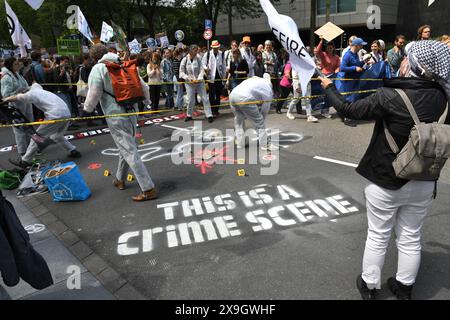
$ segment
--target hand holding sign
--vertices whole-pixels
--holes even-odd
[[[329,22],[323,26],[316,31],[315,32],[321,39],[325,39],[329,42],[333,40],[345,32],[343,30],[337,26],[330,22]]]

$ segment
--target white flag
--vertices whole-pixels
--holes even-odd
[[[103,22],[102,27],[101,35],[100,40],[105,43],[108,43],[110,40],[114,35],[114,31],[112,27],[105,22]]]
[[[25,0],[34,10],[38,10],[41,6],[43,4],[44,0]]]
[[[92,37],[93,37],[87,21],[84,16],[80,8],[78,6],[77,9],[77,21],[78,29],[86,38],[92,42]]]
[[[22,57],[26,57],[27,53],[26,48],[31,48],[31,40],[26,32],[21,25],[16,15],[9,5],[6,0],[5,1],[5,5],[7,18],[9,26],[9,29],[13,44],[19,47]]]
[[[269,0],[260,0],[260,4],[268,17],[270,27],[277,39],[283,46],[290,55],[290,62],[293,68],[299,75],[303,95],[306,95],[308,84],[315,72],[316,66],[314,60],[309,54],[300,37],[299,34],[297,25],[291,17],[279,14]]]

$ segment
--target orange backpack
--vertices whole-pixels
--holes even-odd
[[[138,73],[137,60],[132,60],[130,61],[125,61],[120,63],[104,62],[109,72],[111,78],[114,95],[106,91],[107,94],[115,98],[118,104],[125,107],[132,105],[145,100],[142,84]]]

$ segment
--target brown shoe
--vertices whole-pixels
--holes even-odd
[[[120,181],[116,179],[116,180],[113,181],[113,185],[120,190],[124,190],[126,189],[125,184],[125,182],[124,181]]]
[[[157,192],[155,188],[153,189],[145,192],[137,196],[132,198],[134,202],[140,202],[153,200],[157,198]]]

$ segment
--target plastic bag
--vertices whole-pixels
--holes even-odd
[[[77,166],[74,162],[69,162],[52,168],[45,173],[44,181],[53,197],[54,202],[79,201],[85,201],[91,196],[91,192],[84,180]]]

